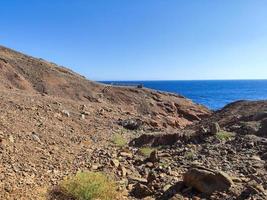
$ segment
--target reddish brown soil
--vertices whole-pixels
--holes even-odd
[[[144,122],[138,132],[162,131],[169,132],[177,131],[192,123],[212,114],[207,108],[195,104],[182,96],[145,89],[122,87],[113,87],[90,81],[66,68],[60,67],[55,64],[19,53],[4,47],[0,47],[0,199],[43,199],[47,197],[41,197],[51,185],[58,183],[63,177],[80,169],[90,169],[90,161],[83,158],[89,157],[94,149],[98,149],[107,144],[115,132],[128,132],[116,123],[120,119],[137,118]]]

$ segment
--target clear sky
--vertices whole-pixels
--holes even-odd
[[[26,53],[34,56],[43,58],[68,67],[92,80],[167,80],[220,79],[267,79],[267,0],[261,0],[43,0],[1,0],[0,4],[1,8],[0,15],[0,44]]]

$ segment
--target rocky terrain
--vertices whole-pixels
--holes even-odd
[[[65,199],[55,188],[64,177],[74,174],[78,171],[98,171],[106,173],[116,180],[125,199],[262,199],[266,199],[267,179],[267,101],[250,102],[242,101],[231,104],[216,112],[211,112],[206,108],[178,95],[151,90],[144,88],[110,86],[90,81],[68,69],[49,62],[31,57],[4,47],[0,47],[0,199],[48,199],[52,200]]]

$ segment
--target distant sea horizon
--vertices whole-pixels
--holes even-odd
[[[133,85],[142,84],[144,87],[152,89],[157,90],[174,93],[181,95],[191,100],[196,103],[201,104],[213,110],[217,110],[222,108],[228,104],[240,100],[267,100],[267,79],[244,79],[242,80],[158,80],[160,81],[154,80],[126,81],[98,81],[101,83],[119,85]]]

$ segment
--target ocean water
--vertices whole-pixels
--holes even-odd
[[[214,80],[210,81],[211,80],[207,81],[105,81],[102,83],[111,84],[125,85],[138,84],[143,84],[145,87],[168,92],[177,93],[186,97],[192,100],[196,103],[204,105],[213,110],[217,110],[222,108],[227,104],[239,100],[262,100],[267,99],[267,80]]]

